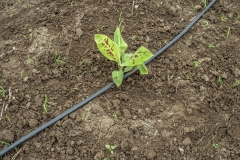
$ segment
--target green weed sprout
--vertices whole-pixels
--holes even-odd
[[[240,18],[240,13],[239,11],[237,18],[238,21]]]
[[[235,84],[234,82],[232,86],[235,87],[239,85],[240,85],[240,80],[237,80],[236,78]]]
[[[222,36],[226,39],[228,39],[231,34],[231,29],[232,28],[228,27],[226,35],[223,34]]]
[[[63,57],[65,58],[61,58],[61,57],[56,50],[54,57],[54,59],[58,66],[61,64],[59,63],[65,63],[65,62],[67,58]]]
[[[215,47],[212,43],[208,43],[208,48],[213,49],[211,48],[215,48]]]
[[[201,62],[197,61],[194,61],[194,66],[195,68],[199,67],[199,66]]]
[[[105,35],[99,34],[95,34],[95,35],[94,39],[100,52],[108,59],[114,61],[118,64],[119,70],[114,70],[112,73],[112,78],[116,85],[119,87],[123,81],[124,73],[128,72],[134,68],[138,68],[140,72],[140,74],[148,74],[148,70],[144,62],[148,60],[152,57],[153,54],[146,48],[142,46],[134,53],[125,53],[126,50],[128,46],[126,42],[124,40],[121,35],[120,27],[117,26],[115,31],[114,34],[114,40],[112,40],[108,37]]]
[[[137,35],[133,35],[131,38],[134,42],[135,39],[136,41]]]
[[[213,143],[212,146],[216,149],[220,146],[216,143]]]
[[[106,144],[105,146],[110,152],[112,155],[114,152],[114,148],[115,150],[116,146],[111,146],[113,145]]]
[[[0,144],[2,144],[6,147],[10,145],[10,144],[4,141],[1,141],[0,139]]]
[[[217,81],[219,84],[223,84],[222,78],[219,76]]]
[[[2,87],[0,85],[0,94],[4,97],[5,96],[6,90]]]
[[[48,97],[45,93],[44,97],[44,101],[43,105],[42,105],[45,112],[48,113],[47,106],[48,101]]]
[[[223,16],[220,17],[220,20],[223,22],[227,21],[229,19],[223,15]]]
[[[207,21],[205,21],[205,26],[208,26],[206,27],[210,26],[209,22]]]
[[[206,0],[202,0],[201,3],[202,5],[203,3],[203,7],[206,8],[207,4]]]

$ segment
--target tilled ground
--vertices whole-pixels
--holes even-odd
[[[150,73],[145,76],[141,76],[137,73],[125,80],[121,86],[112,88],[80,109],[59,121],[5,155],[2,159],[10,159],[15,156],[19,159],[94,159],[98,160],[109,159],[139,159],[240,159],[240,44],[240,2],[236,0],[223,0],[218,2],[200,19],[195,26],[176,43],[147,65]],[[184,29],[204,8],[200,4],[200,0],[134,1],[79,0],[73,1],[61,0],[57,1],[49,0],[8,0],[0,3],[0,87],[0,150],[4,148],[100,89],[111,81],[111,71],[118,67],[112,62],[107,60],[99,53],[93,38],[96,33],[107,34],[111,39],[121,16],[124,20],[124,27],[123,36],[129,47],[127,52],[133,52],[141,46],[145,46],[154,53],[170,41]],[[116,146],[112,154],[106,149],[105,144]],[[43,109],[45,96],[48,96],[47,113]],[[65,63],[56,64],[56,56]]]

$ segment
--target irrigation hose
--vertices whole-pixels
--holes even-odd
[[[113,83],[112,81],[111,83],[104,87],[100,90],[96,92],[79,103],[75,105],[71,108],[62,113],[51,120],[44,124],[38,128],[32,131],[31,132],[15,142],[6,148],[2,150],[1,149],[0,156],[2,156],[22,143],[40,132],[46,128],[50,126],[63,118],[76,110],[82,107],[89,102],[101,94],[115,85],[114,81]],[[157,52],[146,62],[144,63],[146,64],[148,63],[159,55],[163,52],[173,44],[187,32],[202,16],[203,14],[209,10],[209,8],[218,0],[212,0],[212,2],[195,18],[183,31],[170,42]],[[139,69],[135,69],[131,71],[124,75],[124,79],[128,77],[137,71]]]

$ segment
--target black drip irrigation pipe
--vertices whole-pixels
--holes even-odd
[[[111,82],[111,83],[104,87],[100,90],[96,92],[79,103],[75,105],[71,108],[62,113],[51,120],[44,124],[38,128],[32,131],[31,132],[15,142],[6,148],[2,150],[1,149],[0,156],[2,156],[22,143],[40,132],[46,128],[50,126],[63,118],[76,110],[82,107],[89,102],[116,84],[113,82]],[[212,2],[195,18],[183,31],[170,42],[157,52],[147,61],[144,63],[146,64],[148,63],[159,55],[163,52],[173,44],[187,32],[202,16],[203,14],[209,10],[209,8],[218,0],[212,0]],[[137,71],[139,69],[135,69],[131,71],[124,75],[124,79],[128,77]]]

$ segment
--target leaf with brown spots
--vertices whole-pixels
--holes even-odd
[[[120,51],[118,45],[108,37],[104,35],[100,34],[95,34],[95,35],[94,39],[98,47],[98,48],[103,55],[110,60],[116,61],[118,64],[120,57]]]
[[[121,65],[122,66],[137,66],[141,64],[142,64],[153,56],[153,54],[146,48],[142,46],[143,47],[141,47],[134,53],[130,55],[132,56],[128,55],[127,57]]]

